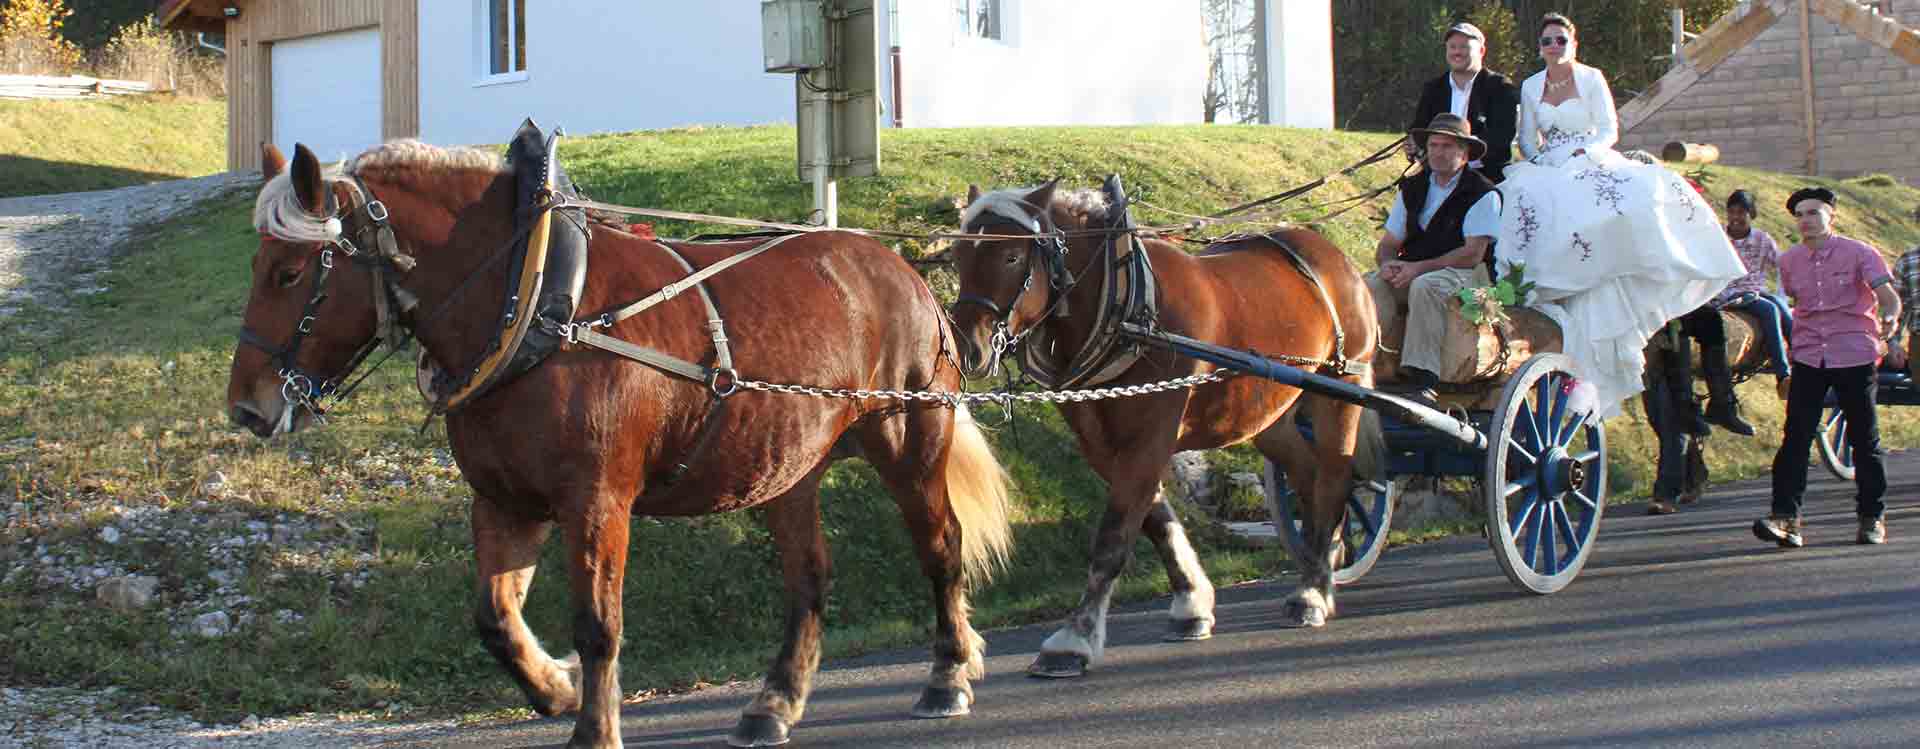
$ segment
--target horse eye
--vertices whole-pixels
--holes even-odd
[[[1010,253],[1005,256],[1005,265],[1012,266],[1018,264],[1021,258],[1021,256],[1017,253]]]
[[[275,278],[276,285],[281,288],[286,288],[291,286],[298,282],[304,271],[303,267],[280,268],[276,273]]]

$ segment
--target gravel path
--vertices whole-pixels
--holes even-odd
[[[7,330],[8,320],[28,307],[65,310],[76,297],[104,292],[104,274],[114,256],[140,250],[138,230],[233,190],[257,185],[255,175],[220,175],[93,192],[0,199],[0,330]],[[132,702],[117,690],[0,686],[0,748],[73,748],[296,747],[372,746],[394,742],[431,743],[457,729],[452,720],[397,722],[378,715],[304,715],[261,719],[253,716],[233,725],[204,725],[179,712]],[[88,594],[104,577],[122,574],[109,555],[98,554],[83,540],[62,548],[39,547],[16,557],[0,576],[32,575],[48,586]],[[237,549],[273,540],[271,531],[244,534],[247,524],[217,523],[212,513],[190,510],[156,526],[181,532],[180,542],[220,539]],[[211,590],[196,592],[195,603],[236,611],[244,622],[246,601]],[[30,460],[33,450],[54,448],[28,439],[0,443],[0,460]],[[0,524],[20,523],[23,506],[0,507]],[[302,537],[311,521],[288,519],[291,534]],[[110,548],[121,532],[115,528],[104,542]],[[353,535],[330,545],[353,545]]]
[[[76,296],[103,292],[101,276],[114,254],[127,241],[138,241],[133,232],[143,226],[162,221],[226,191],[258,183],[257,176],[246,174],[222,174],[199,178],[168,181],[102,191],[0,199],[0,320],[5,320],[31,305],[61,310]]]

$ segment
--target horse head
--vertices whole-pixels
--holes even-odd
[[[262,172],[266,182],[255,202],[254,225],[261,238],[253,258],[251,287],[243,315],[243,326],[230,373],[228,403],[231,420],[263,437],[294,431],[313,422],[322,413],[316,401],[331,392],[376,334],[376,316],[369,265],[349,260],[361,252],[350,240],[366,219],[366,200],[352,182],[335,171],[324,169],[305,144],[297,145],[291,166],[276,146],[264,144]]]
[[[985,193],[971,184],[961,223],[961,232],[986,235],[981,239],[955,241],[952,253],[960,285],[958,298],[950,310],[956,328],[962,366],[970,376],[989,374],[998,368],[1001,359],[1051,316],[1066,316],[1065,298],[1078,282],[1066,259],[1083,245],[1096,245],[1103,239],[1088,232],[1094,222],[1105,218],[1105,197],[1097,191],[1079,190],[1056,196],[1057,179],[1033,189],[1006,189]]]

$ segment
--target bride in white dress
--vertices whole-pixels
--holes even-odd
[[[1524,161],[1509,165],[1501,187],[1504,209],[1495,257],[1502,277],[1512,263],[1524,263],[1524,277],[1537,285],[1527,304],[1556,321],[1562,329],[1563,351],[1574,360],[1576,374],[1593,385],[1602,416],[1613,414],[1622,400],[1642,390],[1643,349],[1651,335],[1671,320],[1704,304],[1745,270],[1711,207],[1683,178],[1663,167],[1630,160],[1612,149],[1618,138],[1618,121],[1612,96],[1603,72],[1575,61],[1575,26],[1563,16],[1550,13],[1541,25],[1540,42],[1546,69],[1526,80],[1521,87],[1520,148]]]

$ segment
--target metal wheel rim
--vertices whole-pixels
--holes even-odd
[[[1823,419],[1821,429],[1817,441],[1817,446],[1822,463],[1834,477],[1844,480],[1853,480],[1855,476],[1855,466],[1852,453],[1852,449],[1845,436],[1846,419],[1843,412],[1837,407],[1829,410]]]
[[[1514,584],[1536,594],[1550,594],[1563,588],[1577,576],[1592,551],[1605,506],[1607,477],[1604,426],[1592,415],[1580,419],[1567,412],[1568,391],[1573,381],[1570,358],[1560,354],[1542,354],[1529,359],[1508,383],[1499,406],[1488,426],[1489,447],[1484,480],[1489,542],[1503,571]]]
[[[1354,493],[1349,494],[1342,538],[1343,556],[1334,573],[1334,584],[1343,585],[1357,581],[1371,570],[1387,546],[1386,540],[1400,488],[1398,482],[1386,479],[1356,482]],[[1279,538],[1289,556],[1297,560],[1305,557],[1305,543],[1297,517],[1298,506],[1291,491],[1280,485],[1278,467],[1269,460],[1263,475],[1269,512]]]

